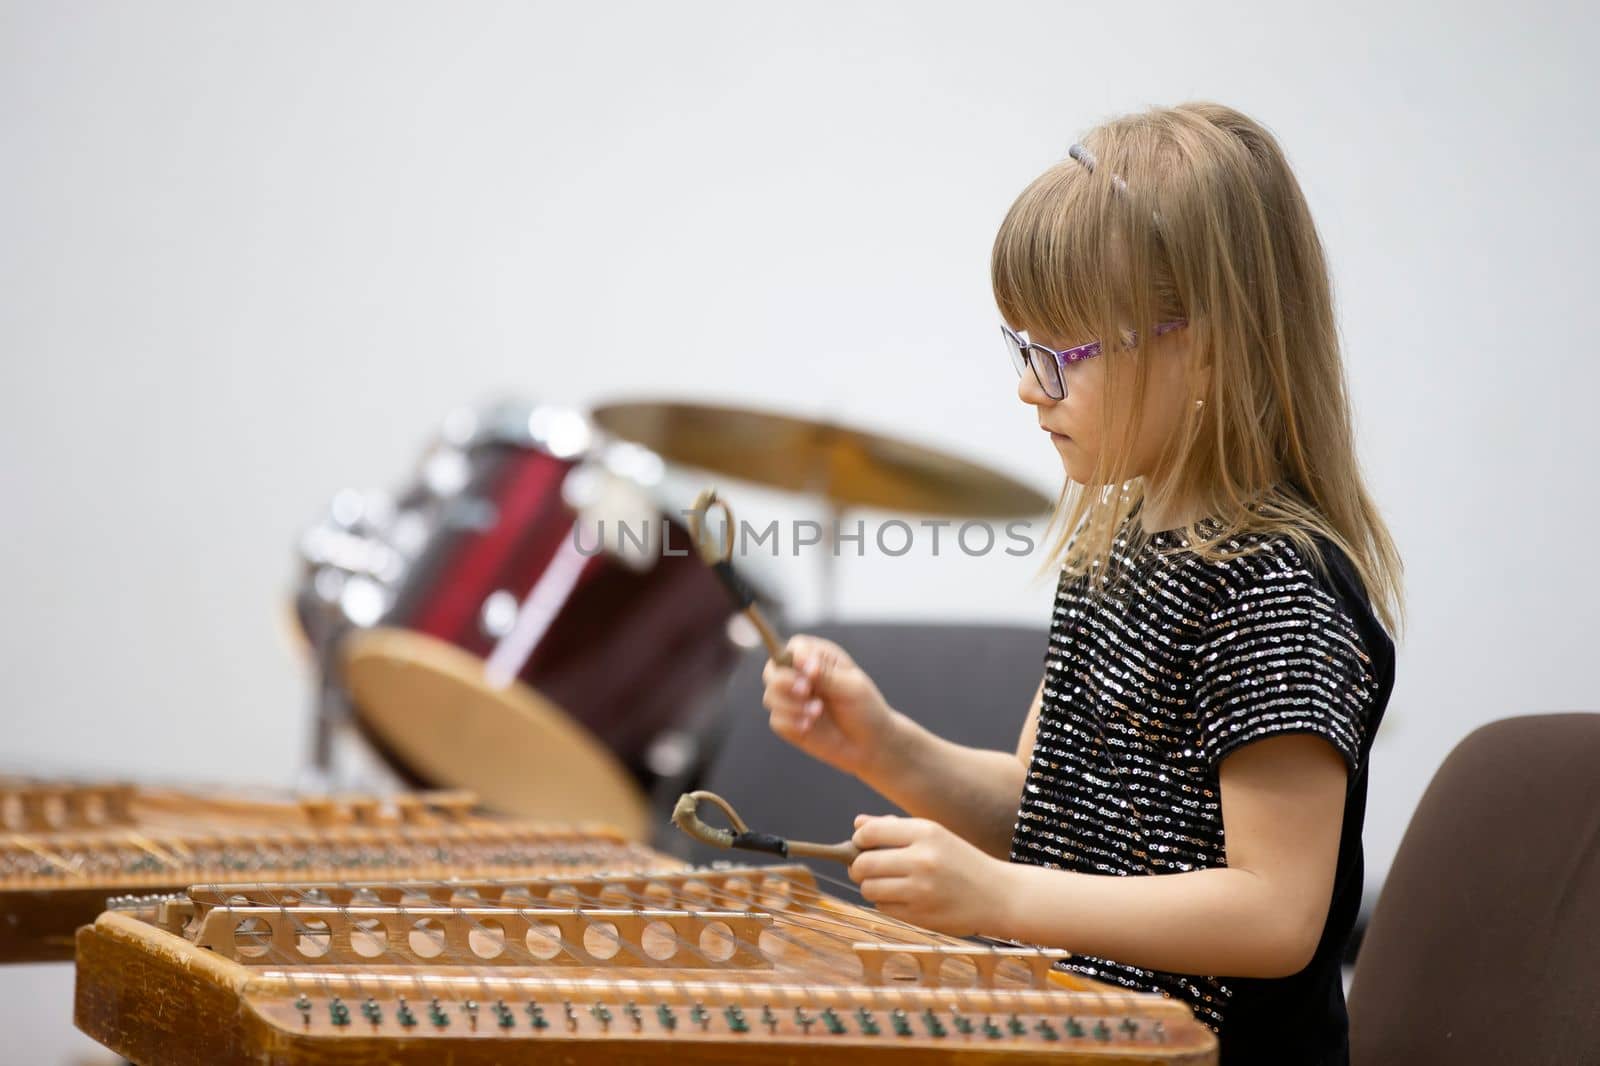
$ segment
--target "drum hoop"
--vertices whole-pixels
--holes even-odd
[[[523,682],[515,679],[503,689],[495,689],[483,680],[483,661],[453,644],[413,630],[382,626],[350,632],[344,639],[338,657],[360,723],[387,752],[416,776],[421,776],[410,738],[395,735],[392,724],[375,705],[375,688],[380,687],[369,667],[382,663],[426,671],[432,677],[499,704],[513,720],[545,734],[544,742],[565,753],[565,759],[594,777],[593,786],[603,791],[619,832],[632,839],[641,839],[651,831],[648,799],[615,753],[583,724]],[[462,787],[472,787],[488,800],[488,791],[468,781]]]

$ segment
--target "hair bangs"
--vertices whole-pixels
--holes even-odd
[[[1076,162],[1064,162],[1049,169],[1023,191],[1006,215],[995,240],[991,268],[992,292],[1001,315],[1013,328],[1056,339],[1062,344],[1077,343],[1097,336],[1108,315],[1116,258],[1113,254],[1113,237],[1102,189],[1084,173]]]

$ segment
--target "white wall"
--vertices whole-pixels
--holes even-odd
[[[1589,564],[1600,377],[1590,342],[1600,145],[1594,129],[1593,9],[1541,4],[803,4],[11,3],[0,5],[0,508],[4,508],[0,676],[7,717],[0,761],[10,767],[287,781],[302,759],[306,690],[283,624],[297,532],[341,485],[394,485],[447,409],[506,391],[579,405],[623,395],[748,402],[837,418],[951,448],[1048,487],[1059,472],[996,342],[986,254],[1009,201],[1085,127],[1113,112],[1207,96],[1247,110],[1272,127],[1292,155],[1331,253],[1366,466],[1407,560],[1412,623],[1374,770],[1367,839],[1376,882],[1430,773],[1455,740],[1486,719],[1534,710],[1600,708],[1591,662],[1598,588]],[[1022,561],[947,556],[845,565],[841,614],[1046,620],[1050,590]],[[785,580],[803,609],[813,572],[797,561]]]

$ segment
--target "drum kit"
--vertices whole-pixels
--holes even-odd
[[[754,628],[698,552],[685,522],[695,485],[715,475],[814,498],[833,516],[849,506],[978,519],[1038,515],[1050,506],[1049,498],[1004,475],[939,451],[853,428],[765,411],[669,402],[617,403],[586,412],[552,405],[504,402],[451,414],[425,450],[409,483],[398,494],[341,492],[301,538],[294,614],[317,674],[310,781],[322,789],[470,788],[491,808],[534,819],[606,821],[632,839],[648,838],[714,753],[716,698],[742,652],[760,643]],[[766,616],[783,619],[782,597],[760,554],[729,561]]]

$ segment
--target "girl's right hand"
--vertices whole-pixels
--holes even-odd
[[[776,734],[808,754],[840,770],[859,776],[880,758],[894,728],[894,713],[872,680],[837,643],[818,637],[796,634],[786,645],[795,665],[783,668],[768,658],[762,673],[765,688],[762,703],[770,711],[769,724]]]

